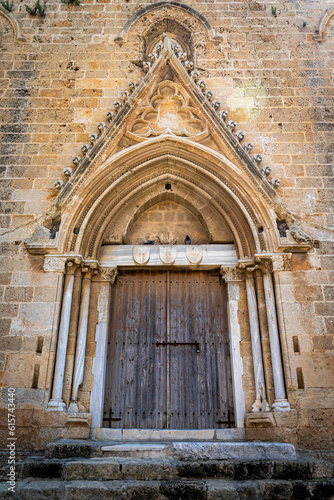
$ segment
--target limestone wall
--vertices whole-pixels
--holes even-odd
[[[144,74],[139,64],[143,57],[145,35],[150,41],[149,26],[160,22],[168,30],[168,9],[152,11],[134,24],[125,43],[114,42],[129,18],[138,10],[153,3],[134,0],[116,0],[82,1],[79,6],[48,0],[45,18],[29,16],[22,3],[14,2],[13,14],[21,26],[25,41],[20,40],[9,20],[0,11],[1,157],[0,165],[1,291],[0,364],[2,387],[0,421],[6,422],[7,387],[17,387],[18,444],[22,447],[42,447],[50,440],[65,436],[88,437],[88,429],[86,424],[68,424],[66,415],[45,413],[45,407],[50,396],[62,286],[62,274],[43,272],[43,256],[29,254],[24,243],[42,223],[50,229],[58,224],[47,213],[58,193],[54,186],[56,179],[65,180],[63,169],[72,165],[72,159],[88,141],[88,135],[93,132],[131,81],[139,81]],[[304,230],[318,242],[307,254],[293,254],[291,271],[282,273],[280,279],[283,292],[280,300],[285,313],[286,347],[284,362],[290,404],[296,411],[280,432],[250,429],[249,438],[288,439],[303,448],[330,448],[333,444],[334,293],[333,202],[333,147],[334,131],[333,80],[334,20],[327,25],[323,41],[314,40],[321,18],[334,4],[330,0],[252,1],[188,1],[184,4],[188,4],[206,17],[222,40],[211,39],[202,21],[179,9],[176,17],[191,33],[196,68],[223,108],[245,133],[247,141],[254,143],[254,153],[263,154],[265,164],[272,166],[272,177],[282,179],[277,192],[300,221]],[[250,343],[245,306],[240,307],[241,325],[245,325],[242,352],[245,368],[251,371]],[[76,320],[73,316],[67,363],[73,362]],[[253,396],[252,378],[245,380],[246,400],[249,412]],[[93,354],[92,324],[87,355],[90,368]],[[91,378],[85,373],[85,390],[90,391]],[[1,438],[6,439],[7,428],[1,430]],[[89,397],[86,391],[83,400],[88,405]],[[270,357],[268,346],[263,356]],[[267,381],[272,376],[267,367]],[[66,399],[70,389],[65,384]]]

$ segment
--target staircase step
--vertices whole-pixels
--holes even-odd
[[[63,440],[46,445],[46,458],[92,457],[101,455],[108,456],[142,458],[172,458],[181,460],[196,459],[220,459],[265,460],[296,459],[296,454],[294,445],[283,443],[249,442],[221,442],[217,441],[161,442],[148,443],[140,442],[110,442],[88,441]]]
[[[38,457],[28,459],[18,464],[17,471],[19,479],[35,478],[48,479],[80,480],[84,479],[91,480],[95,479],[104,481],[113,480],[121,480],[136,479],[145,480],[195,479],[213,479],[217,478],[239,480],[273,479],[282,480],[304,480],[326,478],[332,478],[334,474],[334,464],[319,460],[310,461],[298,460],[272,461],[242,461],[224,460],[220,461],[208,460],[185,461],[112,458],[70,459],[42,459]]]
[[[208,480],[140,481],[79,481],[22,481],[17,483],[15,497],[21,500],[43,500],[47,499],[64,500],[103,500],[107,499],[126,500],[238,500],[332,500],[334,493],[334,480],[306,481],[263,480],[259,481],[236,481],[216,479]],[[0,486],[0,499],[14,498],[12,493],[7,491],[7,484],[3,482]]]

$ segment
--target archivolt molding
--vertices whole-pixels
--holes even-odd
[[[323,42],[325,41],[326,33],[327,26],[328,26],[331,20],[334,16],[334,7],[333,7],[327,11],[323,16],[321,20],[318,29],[317,28],[316,33],[313,37],[314,40],[319,42]]]
[[[138,11],[128,20],[123,28],[120,36],[115,38],[115,43],[123,43],[127,41],[128,35],[135,24],[142,18],[146,15],[152,12],[160,9],[169,8],[174,8],[182,11],[192,16],[201,22],[206,29],[208,35],[211,40],[221,41],[222,37],[221,35],[215,33],[215,31],[211,24],[205,16],[192,7],[173,0],[166,0],[162,1],[156,2],[143,8]]]
[[[15,17],[8,11],[5,8],[0,5],[0,14],[8,20],[12,26],[14,31],[15,36],[17,41],[24,41],[26,40],[24,36],[23,35],[22,30],[19,23]]]
[[[64,223],[62,233],[68,232],[73,237],[71,245],[71,251],[81,252],[82,241],[82,235],[88,222],[92,227],[97,228],[96,221],[91,218],[94,211],[99,214],[103,214],[105,220],[107,207],[110,214],[113,209],[109,202],[113,198],[115,207],[132,195],[136,188],[140,189],[144,182],[157,182],[157,174],[162,175],[161,168],[166,175],[173,174],[176,178],[183,179],[207,194],[213,204],[220,208],[220,212],[224,211],[226,222],[229,213],[230,228],[241,226],[236,217],[238,209],[246,226],[252,228],[253,236],[249,234],[250,239],[257,241],[257,252],[268,248],[268,244],[262,235],[258,235],[257,227],[261,225],[269,229],[275,226],[275,216],[270,206],[266,205],[254,188],[250,186],[247,176],[227,159],[221,155],[203,146],[182,138],[164,136],[132,147],[116,155],[104,164],[78,192],[66,209],[63,218]],[[240,248],[240,254],[249,254],[248,244],[244,241]],[[65,229],[66,213],[71,213],[72,226]],[[77,210],[79,200],[87,200],[84,206]],[[80,227],[80,235],[73,235],[74,227]],[[103,231],[101,225],[98,230],[99,235]],[[70,244],[62,240],[62,246]]]

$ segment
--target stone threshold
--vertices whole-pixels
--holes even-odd
[[[91,430],[91,438],[95,440],[124,442],[145,441],[145,442],[158,441],[240,441],[244,440],[245,434],[244,429],[239,429],[235,428],[231,429],[196,429],[192,430],[186,429],[118,429],[96,428]]]
[[[157,443],[134,443],[106,444],[100,447],[103,455],[123,457],[144,458],[166,458],[180,460],[268,460],[279,460],[286,459],[290,460],[296,458],[296,452],[293,445],[284,443],[237,442],[211,442],[179,442]]]
[[[73,440],[62,440],[46,446],[46,458],[71,458],[76,457],[87,458],[100,457],[111,458],[177,460],[247,460],[296,460],[296,452],[293,445],[284,443],[228,441],[195,441],[127,442],[98,441],[90,440],[85,441]]]

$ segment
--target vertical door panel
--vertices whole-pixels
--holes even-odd
[[[106,379],[106,390],[104,414],[104,426],[114,428],[171,428],[180,429],[219,428],[233,425],[233,415],[230,362],[226,314],[226,298],[225,287],[221,284],[219,275],[205,271],[134,271],[120,274],[112,292],[111,326]]]

